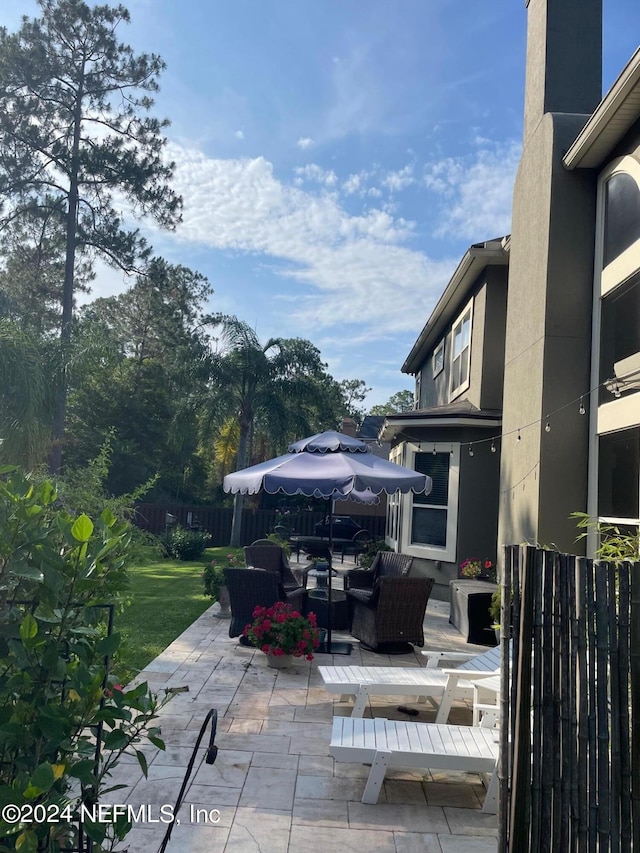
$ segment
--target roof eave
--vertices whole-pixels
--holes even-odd
[[[435,340],[431,340],[440,333],[440,326],[447,313],[447,309],[461,301],[463,296],[483,270],[490,265],[506,265],[508,261],[507,237],[500,240],[491,241],[481,247],[473,246],[466,251],[448,284],[401,368],[402,373],[414,374],[419,370],[426,352]]]
[[[385,419],[378,436],[379,441],[390,442],[406,429],[416,429],[450,427],[463,428],[467,427],[482,428],[500,428],[503,420],[499,417],[475,416],[471,414],[457,415],[448,414],[444,416],[429,416],[408,420],[402,420],[390,418]]]
[[[564,156],[563,161],[566,168],[570,170],[578,168],[600,168],[614,148],[640,116],[640,47],[633,55],[609,91],[589,119]]]

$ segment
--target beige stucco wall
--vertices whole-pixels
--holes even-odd
[[[525,148],[517,177],[514,199],[505,355],[499,544],[535,542],[577,552],[575,525],[569,518],[571,512],[586,509],[588,446],[588,418],[578,415],[578,402],[551,417],[551,432],[545,432],[546,416],[588,391],[589,379],[595,209],[595,181],[593,175],[567,171],[562,164],[563,154],[586,121],[587,115],[545,115],[537,125]]]

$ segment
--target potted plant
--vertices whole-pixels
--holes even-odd
[[[501,589],[499,587],[493,591],[489,611],[492,622],[492,627],[495,632],[496,640],[500,643],[501,621]]]
[[[477,558],[467,558],[459,565],[459,577],[463,578],[496,581],[496,568],[494,563],[489,559],[481,560]]]
[[[267,657],[267,665],[276,668],[283,668],[291,664],[291,657],[303,657],[312,661],[313,653],[320,643],[315,614],[311,613],[305,617],[286,602],[277,602],[270,607],[258,606],[253,610],[253,622],[245,627],[243,634],[250,644],[261,650]]]
[[[206,565],[203,573],[204,589],[204,593],[210,597],[214,603],[219,601],[220,605],[219,616],[225,618],[229,618],[231,614],[229,596],[222,566],[215,561],[212,561]]]

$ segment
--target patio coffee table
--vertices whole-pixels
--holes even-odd
[[[324,628],[329,628],[329,609],[328,594],[326,589],[313,589],[308,592],[306,612],[315,612],[318,626]],[[349,626],[347,596],[345,592],[332,589],[331,614],[331,630],[348,630]]]

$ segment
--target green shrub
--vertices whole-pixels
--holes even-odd
[[[380,552],[394,550],[383,540],[376,540],[369,543],[365,552],[359,557],[359,566],[365,568],[369,568],[372,564],[377,554]]]
[[[78,821],[73,813],[78,796],[89,807],[111,786],[110,775],[125,753],[136,759],[146,776],[147,758],[137,746],[145,734],[155,745],[164,748],[157,728],[150,727],[161,703],[149,691],[146,682],[126,691],[107,671],[107,661],[117,653],[121,642],[118,633],[108,634],[98,614],[105,606],[117,604],[127,586],[129,525],[119,522],[108,508],[93,521],[85,513],[71,514],[60,504],[54,484],[48,481],[35,482],[12,468],[0,468],[0,642],[0,722],[2,754],[0,765],[0,797],[2,804],[20,808],[28,803],[45,815],[56,815],[55,822],[37,820],[14,823],[0,822],[1,850],[10,851],[78,849]],[[111,823],[83,821],[83,830],[100,849],[111,849],[115,838],[122,839],[130,827],[121,818]],[[100,742],[96,758],[96,736]]]
[[[210,538],[208,532],[190,531],[180,526],[177,526],[169,532],[165,538],[165,548],[167,555],[182,561],[191,561],[200,559],[206,548]]]
[[[489,611],[493,626],[499,626],[501,621],[501,588],[499,587],[494,590],[492,596]]]
[[[219,601],[220,592],[220,588],[226,585],[223,569],[224,568],[213,560],[205,566],[203,573],[204,594],[210,597],[214,603]]]
[[[285,539],[277,532],[273,532],[268,534],[267,534],[266,538],[274,543],[283,549],[287,557],[291,557],[291,546],[289,542]]]

